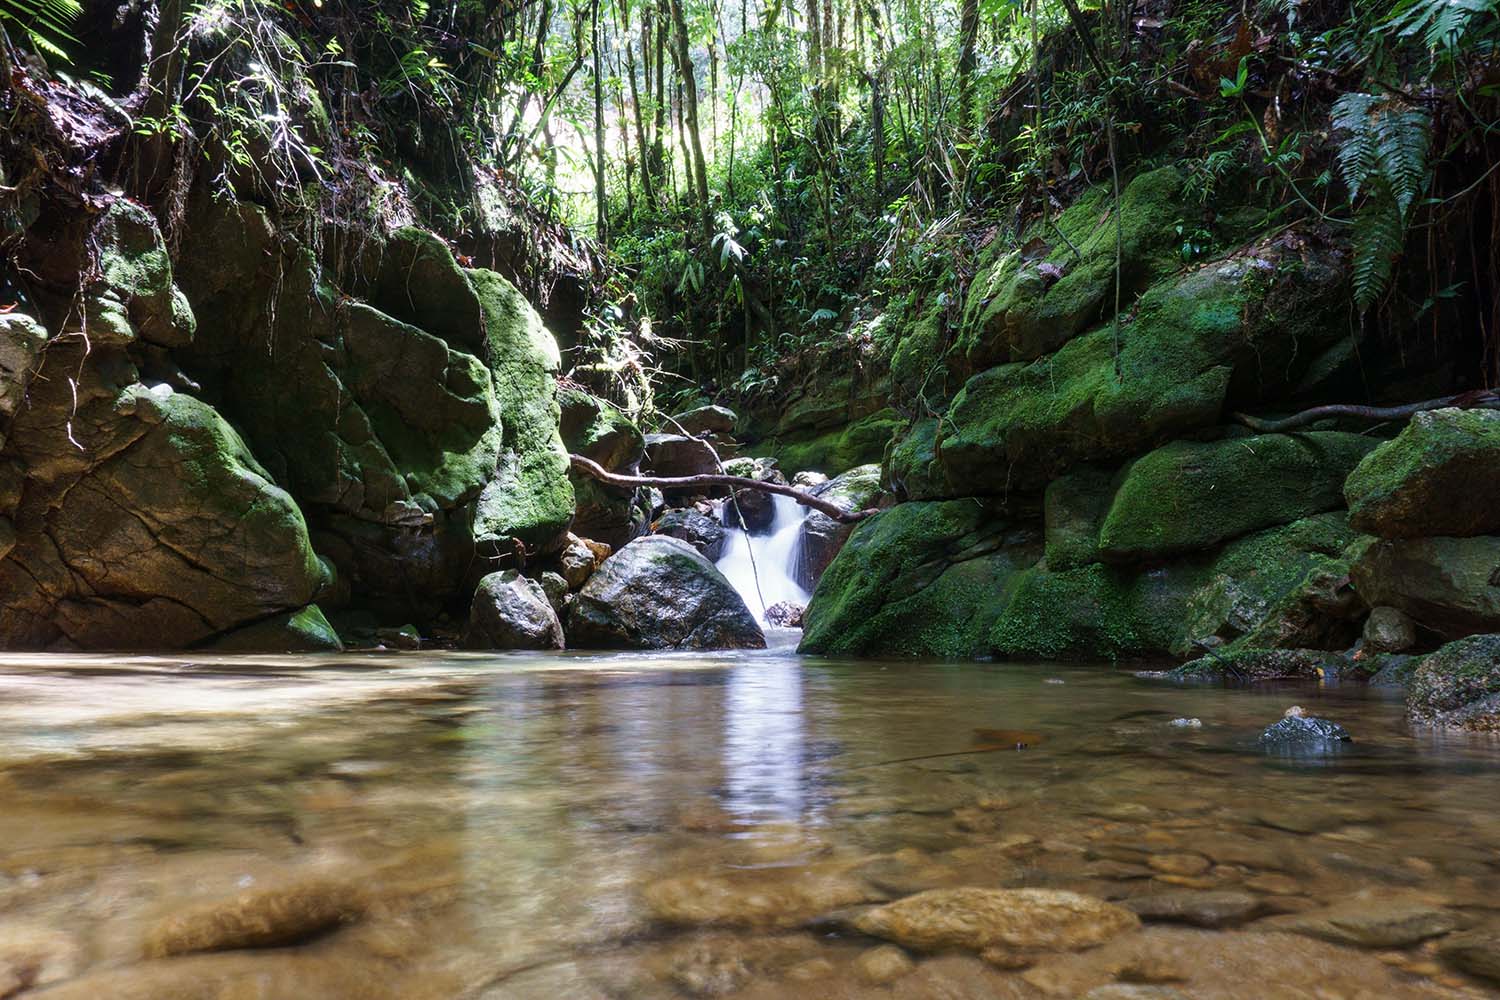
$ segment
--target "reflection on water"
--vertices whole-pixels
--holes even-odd
[[[533,998],[828,997],[1355,998],[1492,996],[1500,962],[1500,743],[1409,731],[1397,703],[1360,688],[1180,689],[1101,668],[834,662],[774,651],[723,656],[415,655],[237,659],[8,657],[0,669],[0,997]],[[1097,948],[1052,947],[1017,958],[895,950],[853,928],[869,907],[925,890],[967,887],[1066,889],[1139,911],[1147,922]],[[1293,702],[1342,723],[1355,737],[1336,754],[1268,755],[1255,738]]]

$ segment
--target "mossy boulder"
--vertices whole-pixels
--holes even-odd
[[[581,389],[559,389],[560,427],[565,449],[591,459],[612,472],[635,474],[645,457],[644,438],[638,426],[613,404]],[[596,539],[617,548],[641,533],[650,517],[644,510],[645,502],[643,491],[606,486],[591,477],[569,469],[575,502],[574,530],[583,536]]]
[[[1347,660],[1341,653],[1312,649],[1280,648],[1239,648],[1214,652],[1183,664],[1170,672],[1172,678],[1178,680],[1219,681],[1320,680],[1336,678],[1347,665]]]
[[[907,422],[895,410],[887,408],[864,416],[836,429],[820,432],[806,432],[768,442],[759,449],[776,458],[781,467],[790,470],[814,470],[833,475],[856,466],[880,462],[888,444],[896,433],[905,428]]]
[[[393,232],[380,249],[369,299],[372,305],[391,316],[421,328],[458,350],[482,355],[488,337],[494,337],[493,304],[483,300],[494,293],[487,278],[472,280],[477,272],[465,273],[444,241],[431,232],[415,227],[404,227]],[[502,339],[516,323],[502,323]]]
[[[971,284],[966,308],[965,334],[960,344],[971,372],[1007,360],[1030,360],[1052,352],[1085,329],[1108,318],[1113,311],[1117,259],[1116,224],[1107,186],[1101,185],[1090,190],[1054,222],[1068,241],[1058,239],[1053,229],[1038,229],[1030,245],[1046,244],[1044,252],[1016,250],[1000,258]],[[1152,283],[1180,266],[1176,225],[1187,211],[1182,197],[1183,175],[1170,165],[1141,175],[1130,182],[1122,193],[1119,222],[1120,302],[1126,307]]]
[[[570,645],[579,648],[633,649],[694,649],[763,648],[764,635],[741,597],[726,578],[700,553],[685,541],[659,534],[637,538],[607,558],[576,595],[568,616],[567,635]]]
[[[1017,574],[1040,558],[1041,544],[1033,531],[1009,528],[995,513],[976,500],[902,503],[860,523],[818,582],[805,614],[802,652],[836,654],[971,657],[986,652],[988,628],[1008,602]]]
[[[937,461],[936,446],[941,417],[926,417],[916,421],[892,438],[883,457],[883,479],[896,494],[904,499],[919,500],[951,498],[941,466]]]
[[[1182,435],[1218,424],[1227,403],[1245,407],[1284,391],[1296,380],[1303,360],[1344,334],[1345,268],[1336,253],[1266,246],[1157,283],[1141,298],[1134,318],[1121,326],[1118,349],[1112,329],[1105,327],[1070,340],[1053,355],[1029,362],[1000,365],[970,377],[949,408],[936,454],[951,495],[995,494],[1040,489],[1076,463],[1121,460]]]
[[[556,396],[556,377],[561,363],[558,345],[534,308],[508,280],[494,271],[475,269],[466,273],[480,300],[485,324],[485,341],[479,356],[491,371],[504,430],[500,458],[494,477],[481,495],[474,518],[475,543],[494,545],[512,537],[532,548],[547,549],[559,544],[573,518],[574,494],[568,475],[570,462],[560,434],[560,411]]]
[[[172,261],[154,217],[145,207],[121,198],[113,202],[97,224],[92,239],[98,247],[98,278],[84,290],[88,320],[98,325],[102,340],[125,343],[136,338],[167,348],[186,346],[192,339],[196,325],[191,306],[174,282]]]
[[[1465,538],[1437,537],[1374,540],[1363,546],[1356,554],[1349,571],[1355,587],[1369,607],[1388,606],[1404,612],[1423,628],[1452,640],[1476,633],[1500,632],[1500,536],[1477,536]]]
[[[810,593],[854,530],[855,524],[840,522],[817,510],[808,510],[800,525],[791,574],[798,584]],[[845,511],[852,513],[873,507],[882,493],[880,465],[870,464],[853,468],[809,490],[812,495],[836,504]]]
[[[1133,463],[1124,474],[1099,531],[1099,555],[1106,561],[1125,563],[1156,560],[1209,548],[1259,529],[1286,523],[1343,506],[1343,479],[1377,442],[1359,435],[1334,432],[1233,437],[1211,442],[1177,441],[1154,450]]]
[[[1419,724],[1500,733],[1500,634],[1480,634],[1451,642],[1418,661],[1411,674],[1407,706],[1411,718]]]
[[[269,619],[231,632],[214,639],[208,647],[217,652],[342,652],[344,647],[336,631],[317,605],[313,604],[301,609],[276,615]]]
[[[1344,488],[1353,523],[1359,530],[1388,538],[1428,536],[1467,536],[1500,533],[1500,505],[1493,501],[1500,492],[1500,411],[1447,408],[1417,413],[1397,437],[1371,452],[1349,475]]]
[[[0,314],[0,447],[3,447],[9,424],[24,399],[27,388],[39,364],[40,355],[48,339],[48,332],[33,318],[21,313]]]

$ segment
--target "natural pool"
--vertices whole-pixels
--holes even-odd
[[[393,654],[310,658],[7,656],[0,666],[0,997],[165,998],[866,998],[1392,998],[1496,995],[1474,972],[1500,971],[1500,741],[1410,731],[1400,701],[1363,687],[1182,688],[1106,668],[803,659],[783,649],[721,656]],[[1146,919],[1095,947],[986,961],[969,952],[903,952],[854,928],[871,907],[925,890],[956,887],[1064,889],[1120,904]],[[1323,754],[1267,753],[1256,736],[1294,703],[1345,725],[1355,740]]]

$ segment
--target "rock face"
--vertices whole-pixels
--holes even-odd
[[[1388,538],[1500,534],[1500,509],[1490,501],[1500,489],[1500,412],[1484,409],[1465,410],[1449,408],[1416,413],[1398,436],[1369,454],[1348,477],[1345,488],[1352,523],[1358,530]]]
[[[1446,638],[1457,638],[1479,632],[1500,631],[1500,536],[1481,536],[1466,538],[1432,537],[1379,540],[1365,547],[1349,567],[1353,585],[1370,606],[1389,606],[1405,613],[1419,625]]]
[[[1412,674],[1409,688],[1408,711],[1414,721],[1426,725],[1500,733],[1500,635],[1489,634],[1473,636],[1450,643],[1419,661]]]
[[[740,596],[718,570],[692,546],[676,538],[656,535],[635,539],[606,560],[577,595],[569,613],[568,638],[572,646],[586,648],[667,649],[762,648],[766,644],[762,632]]]
[[[563,630],[553,605],[541,584],[512,570],[488,575],[481,580],[472,600],[469,622],[464,635],[464,645],[469,648],[530,650],[561,649],[565,646]]]
[[[46,330],[32,317],[18,313],[0,314],[0,449],[4,446],[5,437],[10,422],[20,405],[37,366],[40,354],[48,338]]]
[[[1031,954],[1077,950],[1098,945],[1139,926],[1139,920],[1131,911],[1092,897],[1057,890],[960,888],[929,890],[863,913],[854,919],[854,926],[863,933],[890,940],[917,951],[934,952],[957,950],[980,952],[995,958],[1020,958]]]
[[[810,510],[801,523],[792,574],[797,583],[810,592],[853,532],[855,525],[838,522],[820,511]],[[834,503],[850,513],[872,507],[881,492],[880,466],[871,464],[854,468],[808,490],[814,495]]]
[[[133,383],[118,389],[101,380],[80,387],[81,398],[72,433],[89,448],[79,452],[68,442],[68,387],[63,380],[33,391],[31,405],[17,417],[8,456],[20,459],[19,501],[15,507],[16,543],[0,565],[0,635],[8,646],[83,648],[178,648],[314,602],[328,578],[313,550],[300,510],[250,454],[243,441],[208,405],[190,397]]]
[[[714,519],[693,509],[680,509],[666,512],[654,524],[655,533],[681,539],[691,545],[712,562],[716,562],[722,555],[726,539],[725,527]]]

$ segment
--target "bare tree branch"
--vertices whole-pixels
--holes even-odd
[[[726,486],[735,489],[757,490],[789,497],[802,505],[818,511],[841,523],[856,523],[876,513],[874,508],[851,512],[831,502],[811,495],[794,487],[724,474],[704,474],[681,477],[650,477],[613,474],[583,455],[570,454],[573,468],[605,484],[623,488],[654,487],[665,490],[677,490],[711,486]]]
[[[1419,412],[1435,409],[1451,407],[1466,409],[1478,408],[1495,409],[1500,408],[1500,392],[1493,390],[1477,390],[1395,407],[1377,407],[1349,404],[1337,404],[1318,406],[1278,420],[1268,420],[1241,413],[1231,413],[1231,419],[1259,433],[1279,433],[1303,427],[1322,419],[1337,417],[1351,417],[1375,422],[1406,419]]]

